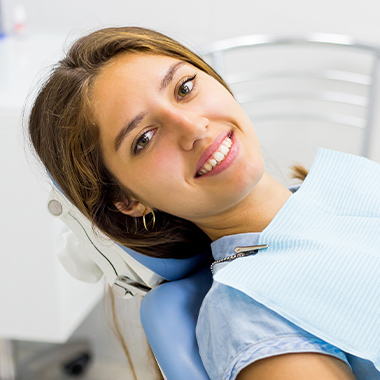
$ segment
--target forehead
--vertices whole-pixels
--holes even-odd
[[[119,105],[121,101],[121,97],[136,99],[133,97],[144,95],[145,92],[150,92],[157,86],[156,82],[160,80],[171,65],[175,62],[181,62],[171,57],[140,53],[126,53],[118,56],[113,59],[102,69],[95,79],[91,91],[91,101],[94,109],[95,117],[99,117],[98,112],[100,106],[103,111],[107,104]]]
[[[94,83],[94,93],[96,94],[98,88],[105,85],[109,82],[123,80],[127,80],[132,83],[136,82],[143,83],[143,79],[147,77],[159,77],[160,75],[164,75],[165,70],[171,65],[176,62],[181,62],[177,59],[167,56],[142,53],[123,53],[111,60],[100,72],[97,76]]]
[[[113,108],[124,107],[133,108],[138,106],[137,103],[152,97],[154,91],[158,91],[160,81],[163,79],[171,65],[181,61],[167,56],[139,53],[125,53],[116,57],[105,66],[96,77],[92,86],[90,95],[91,99],[92,108],[95,118],[100,125],[104,123],[103,116],[110,112],[114,112]]]

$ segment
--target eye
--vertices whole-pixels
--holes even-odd
[[[137,139],[134,145],[133,152],[134,154],[138,154],[148,146],[152,138],[155,133],[155,130],[151,130],[144,133],[139,137]]]
[[[178,89],[178,96],[179,100],[183,99],[186,96],[190,93],[191,93],[194,88],[195,85],[194,80],[196,76],[195,74],[194,76],[185,79],[180,85]]]

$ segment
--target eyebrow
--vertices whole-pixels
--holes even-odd
[[[159,89],[160,91],[164,90],[171,82],[176,72],[181,66],[185,64],[182,60],[171,65],[168,70],[166,74],[162,80]]]
[[[146,116],[147,112],[140,112],[135,118],[122,128],[118,134],[115,139],[114,146],[115,152],[119,149],[125,137],[135,129],[142,120]],[[181,66],[185,64],[182,60],[171,65],[168,70],[161,82],[160,81],[159,91],[162,91],[171,83],[176,72]]]
[[[123,127],[115,139],[114,146],[115,151],[117,151],[121,145],[122,142],[127,135],[135,129],[145,116],[148,112],[142,112],[139,114],[131,121],[125,126]]]

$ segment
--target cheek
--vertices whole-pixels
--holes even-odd
[[[132,184],[130,186],[131,190],[144,201],[148,204],[157,208],[164,208],[168,201],[179,189],[179,186],[184,184],[184,167],[183,162],[173,149],[157,149],[155,152],[154,157],[150,157],[146,164],[138,166],[134,172]]]
[[[215,96],[208,95],[203,97],[200,105],[201,111],[211,119],[216,118],[216,120],[219,118],[223,118],[223,120],[227,120],[232,117],[238,112],[240,112],[240,108],[235,101],[231,94],[223,88],[222,91],[219,87],[213,91],[211,89],[210,93],[214,93]]]
[[[184,172],[183,173],[184,168],[183,157],[179,154],[177,149],[174,149],[170,142],[166,143],[161,142],[161,143],[154,147],[154,154],[148,156],[147,162],[146,169],[150,176],[155,178],[160,185],[164,184],[169,186],[175,179],[179,180],[183,178]]]
[[[183,168],[182,161],[178,154],[176,150],[172,148],[163,146],[164,147],[156,147],[153,157],[150,157],[150,161],[148,167],[154,176],[162,177],[163,181],[166,178],[171,180],[175,177],[179,175],[179,170]]]

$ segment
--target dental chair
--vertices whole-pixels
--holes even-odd
[[[356,152],[368,157],[375,116],[375,97],[380,58],[380,48],[357,42],[345,36],[338,36],[317,34],[304,37],[247,36],[217,42],[204,48],[202,54],[216,70],[223,76],[234,91],[237,99],[250,115],[252,109],[254,123],[257,128],[268,129],[268,121],[276,123],[280,120],[301,120],[303,124],[321,122],[346,128],[363,132],[363,137],[358,138],[354,135],[355,142],[360,141]],[[60,237],[59,245],[60,249],[59,258],[66,269],[77,279],[88,282],[96,282],[104,275],[114,294],[123,298],[129,298],[139,294],[144,296],[140,308],[141,321],[151,347],[166,380],[209,380],[201,361],[195,337],[195,327],[200,306],[213,281],[209,267],[212,259],[209,249],[191,258],[182,260],[151,258],[119,245],[94,230],[89,221],[67,200],[58,187],[54,185],[48,204],[49,211],[62,220],[71,230]],[[263,73],[247,71],[240,67],[240,62],[248,63],[249,69],[254,69],[258,60],[249,56],[252,52],[260,55],[263,49],[273,49],[272,60],[281,61],[280,54],[285,53],[283,64],[294,52],[284,53],[287,47],[305,49],[326,48],[328,54],[336,50],[365,55],[367,75],[348,70],[328,69],[324,66],[317,70],[314,63],[303,70],[295,70],[291,62],[291,70],[283,68],[276,72],[266,62]],[[328,103],[325,108],[303,105],[296,107],[289,105],[279,107],[272,105],[282,99],[294,100],[299,104],[306,100],[316,103]],[[279,87],[272,83],[284,80],[291,83],[290,90],[279,91]],[[326,90],[325,83],[341,86],[339,90]],[[291,85],[296,81],[301,81],[307,91],[297,85]],[[310,83],[317,83],[316,89],[311,90]],[[242,58],[236,59],[235,53],[242,54]],[[338,111],[332,109],[331,105],[339,107]],[[356,66],[348,64],[352,69]]]
[[[205,380],[209,379],[199,356],[195,335],[195,327],[200,305],[211,285],[212,279],[210,268],[211,252],[207,250],[193,257],[181,260],[152,258],[141,254],[113,242],[99,231],[95,231],[91,224],[67,199],[55,183],[48,199],[48,208],[51,214],[58,217],[71,229],[61,235],[57,243],[59,259],[67,271],[76,279],[90,283],[98,282],[104,275],[114,294],[119,297],[127,299],[137,295],[144,295],[140,307],[141,321],[150,345],[163,374],[166,379]]]

